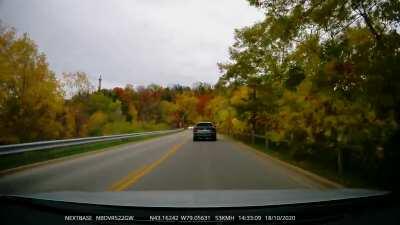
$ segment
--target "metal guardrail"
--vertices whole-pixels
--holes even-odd
[[[155,131],[135,133],[122,134],[91,137],[83,138],[78,138],[58,140],[45,141],[41,141],[26,143],[8,145],[4,145],[0,146],[0,155],[6,155],[26,152],[31,151],[49,149],[61,147],[65,147],[77,145],[106,141],[118,140],[122,140],[133,137],[146,136],[154,135],[159,134],[164,134],[178,132],[184,130],[183,128],[179,129],[167,130],[159,131]]]

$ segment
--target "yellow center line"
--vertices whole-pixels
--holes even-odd
[[[167,159],[173,155],[182,147],[183,143],[179,143],[181,144],[176,144],[165,154],[159,159],[152,163],[146,165],[138,169],[133,171],[130,173],[125,177],[115,183],[108,188],[108,191],[122,191],[133,185],[144,176],[152,171],[163,162]]]

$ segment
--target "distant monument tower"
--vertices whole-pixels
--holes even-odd
[[[101,91],[101,87],[102,77],[100,73],[100,76],[98,80],[99,80],[98,89],[98,91]]]

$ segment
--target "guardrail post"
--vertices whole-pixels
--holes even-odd
[[[268,138],[265,137],[265,149],[268,150],[269,148],[269,142]]]
[[[255,142],[255,132],[253,129],[251,132],[251,142],[254,146]]]

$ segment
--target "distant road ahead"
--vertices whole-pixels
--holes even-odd
[[[190,130],[141,142],[115,146],[112,150],[104,151],[38,167],[31,169],[14,173],[0,177],[0,194],[30,193],[56,191],[113,191],[136,190],[182,190],[249,189],[280,189],[303,188],[325,188],[322,184],[305,176],[298,172],[272,160],[260,156],[235,142],[219,136],[219,140],[215,142],[202,141],[193,143]]]

